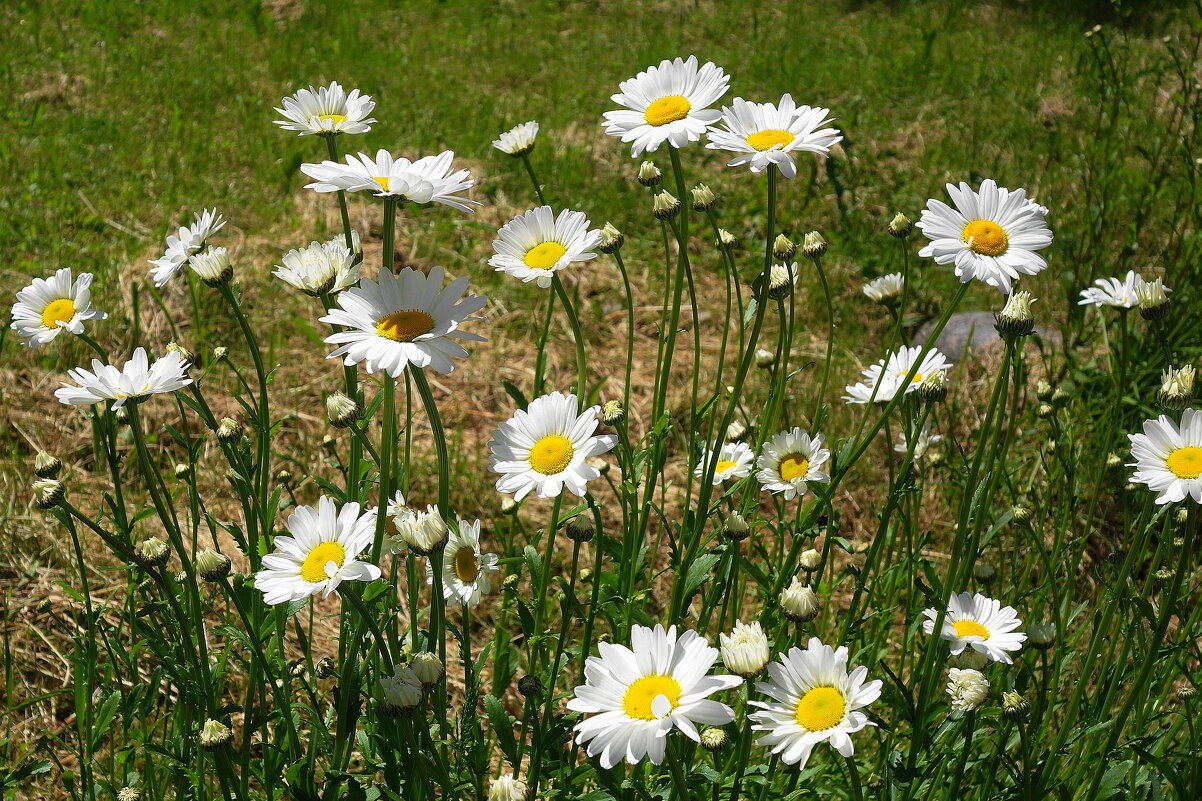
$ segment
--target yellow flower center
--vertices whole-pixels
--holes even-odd
[[[672,676],[653,674],[638,679],[629,686],[623,698],[624,711],[631,718],[643,720],[654,720],[658,719],[652,709],[654,701],[661,696],[665,697],[670,704],[670,710],[677,707],[682,691],[680,685]]]
[[[552,268],[566,252],[566,248],[556,241],[548,241],[537,245],[526,252],[523,261],[527,266],[533,269],[548,270]]]
[[[810,731],[823,731],[838,725],[844,718],[846,705],[844,697],[841,692],[833,687],[824,686],[811,689],[800,699],[795,711],[795,718],[798,724]]]
[[[911,380],[911,384],[919,383],[924,379],[923,373],[917,371]],[[903,380],[909,373],[909,369],[902,371],[898,371],[896,375],[898,379]]]
[[[979,219],[968,223],[962,231],[962,240],[975,252],[983,255],[998,256],[1005,252],[1008,246],[1008,237],[1004,229],[994,221]]]
[[[720,474],[725,471],[737,466],[737,461],[721,460],[715,464],[715,473]]]
[[[73,300],[66,298],[61,298],[53,301],[45,307],[42,317],[43,325],[47,328],[58,328],[62,322],[68,322],[74,317],[76,310]]]
[[[462,582],[469,583],[475,581],[480,572],[478,561],[476,557],[474,548],[465,545],[456,551],[453,558],[453,568],[455,576]]]
[[[1202,475],[1202,448],[1189,446],[1176,449],[1166,458],[1166,464],[1169,470],[1177,477],[1183,479],[1194,479]]]
[[[563,472],[570,463],[574,455],[574,449],[571,442],[567,437],[558,434],[545,436],[538,440],[530,450],[529,463],[534,470],[545,475],[553,475]]]
[[[435,322],[432,316],[425,311],[411,309],[397,311],[380,318],[376,324],[377,333],[383,337],[398,342],[410,342],[418,337],[428,333],[435,327]]]
[[[321,582],[329,578],[326,572],[326,564],[333,561],[339,568],[344,564],[346,552],[339,542],[325,542],[314,547],[304,561],[301,568],[301,577],[306,581],[313,583]]]
[[[325,114],[317,116],[319,120],[324,121],[329,120],[336,124],[341,124],[347,121],[346,115],[338,114]],[[386,181],[388,179],[382,179]]]
[[[389,177],[373,177],[372,179],[379,185],[384,192],[389,192]]]
[[[779,473],[781,478],[785,481],[791,481],[797,478],[804,478],[808,472],[809,466],[808,459],[803,455],[799,453],[791,453],[782,458],[779,467]]]
[[[958,620],[953,623],[954,629],[958,637],[978,636],[987,640],[990,636],[989,630],[979,623],[971,620]]]
[[[769,150],[777,146],[783,146],[793,143],[795,136],[791,132],[777,129],[769,129],[752,134],[747,137],[747,144],[758,151]]]
[[[660,98],[651,103],[644,112],[645,121],[650,125],[658,127],[685,118],[691,109],[691,104],[685,97],[674,95]]]

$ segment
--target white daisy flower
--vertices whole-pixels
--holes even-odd
[[[299,136],[318,134],[358,134],[370,131],[370,124],[378,121],[368,116],[376,106],[370,96],[362,95],[355,89],[348,93],[335,81],[327,87],[302,89],[295,94],[282,99],[283,108],[274,108],[276,112],[285,118],[274,122],[284,130],[298,131]]]
[[[542,498],[558,497],[565,489],[580,497],[585,495],[587,483],[601,476],[600,471],[586,460],[612,450],[618,441],[615,435],[595,435],[600,406],[592,406],[580,412],[576,395],[553,392],[532,401],[526,410],[518,410],[495,430],[490,441],[490,470],[503,476],[495,483],[499,492],[513,495],[517,502],[534,490]]]
[[[963,712],[975,710],[988,698],[990,691],[990,683],[983,673],[975,669],[968,669],[950,668],[948,672],[948,683],[945,691],[950,697],[952,710]]]
[[[1146,283],[1142,277],[1133,271],[1128,271],[1123,281],[1113,277],[1096,279],[1095,286],[1082,290],[1078,305],[1110,306],[1125,309],[1131,309],[1139,305],[1138,293],[1140,288]]]
[[[404,268],[397,275],[382,270],[378,282],[363,278],[358,285],[337,295],[338,309],[331,309],[320,321],[346,328],[327,337],[325,343],[340,345],[327,358],[343,357],[346,365],[362,363],[369,373],[384,371],[397,379],[410,364],[420,368],[429,367],[444,375],[454,370],[451,357],[464,358],[469,353],[452,338],[485,342],[483,336],[459,330],[461,323],[482,318],[472,315],[486,304],[485,297],[470,295],[463,297],[469,279],[461,276],[442,289],[445,272],[441,267],[435,267],[427,275],[411,268]]]
[[[597,258],[594,250],[600,243],[600,230],[588,228],[591,223],[584,213],[562,209],[556,218],[549,206],[542,206],[517,216],[498,230],[498,237],[493,243],[494,253],[488,263],[499,272],[503,272],[527,282],[535,281],[541,288],[550,288],[553,274],[575,262],[581,262]]]
[[[73,386],[65,382],[54,394],[63,403],[69,405],[90,405],[109,400],[113,401],[111,409],[115,410],[128,403],[136,402],[154,394],[172,392],[192,383],[192,379],[187,376],[188,362],[184,361],[178,352],[170,351],[150,365],[145,349],[138,347],[131,358],[121,366],[107,365],[93,358],[90,371],[79,368],[68,370],[68,377],[79,386]]]
[[[355,256],[345,245],[345,239],[341,236],[324,243],[313,241],[307,248],[290,250],[282,258],[283,265],[278,265],[273,275],[306,294],[315,297],[328,293],[337,293],[357,283],[361,279]]]
[[[1011,665],[1013,661],[1007,651],[1019,651],[1027,637],[1017,630],[1022,624],[1015,610],[981,594],[960,593],[951,597],[940,634],[941,638],[951,642],[951,653],[956,656],[969,647],[995,661]],[[938,614],[937,609],[931,608],[924,611],[927,620],[923,622],[924,633],[932,634]]]
[[[790,94],[785,94],[778,105],[770,103],[752,103],[737,97],[731,106],[722,108],[722,127],[708,131],[708,148],[733,152],[739,154],[727,164],[732,167],[748,164],[753,174],[775,164],[783,176],[790,179],[796,176],[794,151],[807,151],[825,156],[832,145],[843,139],[838,129],[824,126],[833,121],[829,109],[797,106]]]
[[[1132,477],[1133,482],[1145,484],[1158,494],[1155,502],[1162,504],[1183,501],[1187,496],[1202,504],[1202,411],[1187,407],[1182,413],[1180,427],[1168,416],[1161,415],[1158,420],[1146,420],[1143,425],[1143,433],[1129,434],[1132,455],[1136,462],[1126,465],[1137,468]]]
[[[574,697],[566,704],[570,710],[593,715],[575,725],[578,743],[585,745],[588,756],[599,756],[601,766],[608,770],[623,760],[634,765],[646,755],[653,764],[661,764],[665,753],[665,737],[676,727],[697,743],[700,738],[696,724],[722,726],[734,720],[732,708],[707,698],[713,693],[742,685],[742,678],[729,675],[706,676],[720,653],[693,631],[685,631],[678,637],[675,625],[665,631],[661,624],[653,628],[635,625],[631,631],[631,647],[605,642],[598,644],[599,656],[589,657],[585,665],[585,684],[575,688]]]
[[[737,620],[734,627],[729,635],[723,633],[719,635],[721,657],[725,666],[734,673],[745,678],[758,674],[770,660],[769,642],[759,622],[744,624]]]
[[[373,543],[376,518],[374,511],[362,512],[359,503],[346,503],[338,510],[333,500],[326,496],[321,496],[316,510],[308,506],[298,506],[286,522],[291,536],[276,537],[274,541],[276,551],[263,557],[263,569],[255,574],[254,587],[264,593],[264,602],[271,605],[298,600],[314,595],[329,596],[343,580],[374,580],[382,576],[379,567],[355,559]]]
[[[364,153],[346,157],[346,164],[328,160],[319,163],[303,163],[300,170],[315,181],[305,186],[319,193],[342,191],[368,191],[379,197],[392,196],[418,204],[436,202],[467,212],[473,211],[472,207],[480,202],[462,197],[458,194],[473,186],[475,181],[469,178],[468,169],[450,173],[454,151],[445,151],[437,156],[427,156],[412,162],[405,158],[396,158],[386,150],[380,148],[374,158]]]
[[[478,606],[483,596],[491,592],[492,588],[491,574],[499,571],[497,555],[490,553],[480,553],[480,520],[471,523],[460,519],[457,530],[450,537],[446,545],[442,568],[442,579],[443,593],[446,600],[457,600],[460,604],[471,607]],[[427,583],[433,585],[433,569],[431,561],[426,562]]]
[[[149,273],[156,287],[162,287],[185,266],[191,257],[205,249],[211,236],[225,225],[226,219],[215,210],[204,209],[201,213],[195,213],[192,225],[178,227],[177,234],[166,236],[166,250],[163,256],[148,263],[154,265]]]
[[[750,474],[754,459],[754,455],[750,446],[744,442],[734,442],[722,444],[715,467],[712,482],[715,486],[727,480],[744,478]],[[702,478],[713,455],[713,449],[707,449],[695,469],[694,474]]]
[[[11,327],[26,346],[33,348],[48,344],[64,329],[73,334],[84,334],[84,321],[107,318],[107,313],[92,308],[90,287],[93,280],[93,274],[83,273],[73,280],[71,268],[61,268],[48,278],[34,278],[30,284],[18,292],[11,312],[12,320]]]
[[[528,153],[534,148],[537,135],[539,131],[539,124],[535,121],[527,121],[499,135],[498,139],[491,142],[494,148],[510,156],[519,157]]]
[[[862,291],[865,296],[877,303],[883,303],[900,298],[904,288],[904,280],[901,273],[892,273],[877,278],[865,284]]]
[[[808,482],[824,483],[829,481],[829,475],[822,469],[830,456],[830,451],[822,447],[824,438],[821,434],[812,437],[798,426],[791,430],[774,435],[765,445],[757,463],[757,478],[764,491],[782,495],[785,501],[790,500],[806,492]]]
[[[1051,245],[1053,235],[1046,223],[1042,208],[1028,200],[1024,189],[1010,190],[998,187],[992,179],[986,179],[975,193],[967,183],[946,186],[955,208],[931,198],[916,225],[931,242],[920,251],[920,256],[933,258],[937,264],[954,264],[956,274],[964,284],[975,278],[1008,294],[1011,290],[1011,282],[1023,274],[1034,275],[1048,267],[1044,258],[1035,252]]]
[[[862,372],[866,381],[845,387],[846,394],[843,399],[849,403],[888,402],[894,398],[924,347],[912,346],[902,348]],[[917,391],[925,378],[936,371],[947,371],[953,366],[939,350],[932,348],[924,358],[903,394]]]
[[[811,637],[805,650],[794,647],[780,659],[767,665],[771,680],[756,683],[756,689],[774,700],[768,702],[750,701],[761,710],[750,714],[753,730],[765,732],[756,744],[767,746],[787,764],[804,768],[814,747],[826,740],[842,755],[848,757],[855,752],[849,735],[874,725],[860,709],[876,701],[880,696],[882,685],[880,680],[866,681],[867,669],[863,665],[847,672],[848,648],[840,647],[836,650]]]
[[[943,440],[943,435],[929,434],[929,426],[925,426],[921,431],[914,446],[912,457],[913,462],[921,461],[931,446],[937,444]],[[904,431],[898,433],[898,441],[894,446],[894,451],[904,455],[909,451],[908,442]]]
[[[413,516],[418,512],[408,505],[402,492],[398,490],[388,502],[385,515],[385,524],[383,544],[383,553],[401,557],[407,555],[409,549],[408,538],[405,534],[405,527],[411,525]]]
[[[698,68],[696,56],[691,56],[686,60],[664,61],[621,83],[619,93],[612,95],[611,100],[625,108],[604,113],[604,133],[621,138],[623,142],[632,143],[632,157],[657,150],[665,141],[678,148],[699,140],[709,127],[720,119],[722,113],[710,107],[728,91],[729,78],[722,69],[709,62]]]

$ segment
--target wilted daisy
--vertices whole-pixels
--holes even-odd
[[[881,680],[865,681],[868,671],[863,665],[847,672],[848,651],[846,647],[834,649],[811,637],[805,650],[794,647],[779,660],[768,664],[770,681],[756,682],[756,689],[774,700],[768,702],[750,701],[761,710],[750,714],[754,731],[766,732],[756,743],[768,747],[786,763],[804,768],[814,747],[825,740],[843,756],[852,756],[854,748],[850,735],[874,724],[859,710],[879,698],[882,686]]]
[[[1023,624],[1012,607],[1002,607],[1000,602],[980,594],[961,593],[951,597],[940,634],[941,638],[951,642],[951,653],[956,656],[969,647],[995,661],[1011,665],[1013,661],[1007,651],[1019,651],[1027,637],[1016,630]],[[932,634],[938,614],[937,609],[931,608],[923,612],[928,619],[922,623],[925,633]]]
[[[283,265],[278,265],[273,275],[306,294],[315,297],[328,293],[336,293],[359,282],[360,276],[354,253],[345,246],[344,238],[339,237],[324,243],[313,241],[307,248],[290,250],[282,256]]]
[[[172,392],[192,383],[187,374],[188,363],[176,352],[169,352],[150,365],[145,349],[138,347],[128,361],[119,366],[105,364],[96,359],[91,362],[92,371],[77,368],[68,371],[68,377],[79,386],[73,386],[65,382],[54,394],[62,403],[70,405],[90,405],[112,399],[112,410],[116,410],[126,404],[135,402],[153,394]]]
[[[826,483],[830,477],[822,469],[830,456],[830,451],[822,447],[824,438],[821,434],[812,437],[798,426],[794,429],[776,434],[765,444],[757,462],[757,478],[763,490],[782,495],[786,501],[806,492],[808,482]]]
[[[665,751],[665,737],[676,727],[692,740],[700,741],[696,724],[723,725],[734,721],[733,709],[707,697],[715,692],[739,686],[743,679],[729,675],[706,676],[720,653],[693,631],[685,631],[678,637],[675,625],[665,631],[661,624],[653,628],[635,625],[631,630],[631,647],[605,642],[598,645],[600,656],[589,657],[585,665],[585,685],[576,687],[574,697],[566,704],[570,710],[592,715],[575,726],[578,744],[586,744],[589,756],[599,756],[601,766],[608,770],[624,759],[633,765],[647,755],[653,764],[661,764]]]
[[[597,254],[592,250],[600,244],[600,230],[590,229],[590,222],[584,213],[563,209],[556,217],[549,206],[542,206],[517,216],[499,229],[493,247],[495,253],[488,262],[497,271],[506,273],[527,282],[535,282],[542,288],[550,288],[554,273],[574,262],[581,262],[596,258]]]
[[[1138,304],[1138,290],[1145,282],[1143,278],[1133,271],[1129,271],[1123,281],[1113,277],[1098,279],[1094,282],[1095,286],[1083,290],[1078,305],[1110,306],[1125,309],[1135,308]]]
[[[585,460],[609,451],[618,443],[615,435],[594,435],[598,422],[599,406],[592,406],[580,412],[576,395],[553,392],[532,401],[526,410],[518,410],[495,430],[490,441],[490,470],[503,476],[495,482],[498,492],[512,493],[518,502],[532,491],[545,498],[558,496],[565,488],[579,497],[584,497],[587,482],[600,477],[600,471]]]
[[[915,442],[912,457],[913,462],[921,461],[930,447],[942,441],[944,436],[929,433],[929,427],[924,426]],[[898,441],[894,446],[894,451],[904,455],[909,451],[909,444],[904,431],[898,433]]]
[[[932,257],[937,264],[954,264],[956,274],[964,284],[975,278],[1008,294],[1011,290],[1011,282],[1023,274],[1035,275],[1047,267],[1046,260],[1036,252],[1050,246],[1053,236],[1044,219],[1045,209],[1028,200],[1024,189],[1010,190],[998,187],[993,180],[987,178],[976,192],[966,183],[946,186],[955,208],[931,198],[916,225],[931,242],[920,251],[920,256]]]
[[[527,121],[499,135],[498,139],[494,140],[492,144],[494,148],[510,156],[519,157],[530,152],[534,147],[539,128],[538,121]]]
[[[1169,416],[1161,415],[1157,420],[1146,420],[1143,425],[1143,433],[1129,434],[1132,455],[1136,462],[1126,465],[1137,468],[1130,480],[1146,485],[1157,494],[1156,503],[1161,504],[1183,501],[1187,496],[1202,504],[1202,411],[1188,408],[1183,411],[1179,427]]]
[[[462,297],[468,285],[467,277],[459,277],[443,289],[444,269],[435,266],[428,275],[407,267],[395,275],[385,270],[380,273],[378,282],[366,278],[337,296],[338,309],[332,309],[319,321],[345,327],[324,339],[326,343],[340,345],[326,358],[343,357],[346,365],[362,363],[369,373],[383,371],[397,379],[410,364],[420,368],[429,367],[444,375],[454,370],[451,357],[464,358],[469,354],[453,338],[485,342],[483,336],[459,330],[461,323],[481,318],[472,315],[485,305],[486,298],[472,295]]]
[[[334,82],[327,87],[302,89],[295,94],[282,99],[283,108],[275,108],[276,112],[285,118],[274,122],[284,130],[298,131],[300,136],[315,134],[358,134],[370,131],[370,124],[378,121],[368,116],[376,105],[369,96],[361,95],[356,88],[348,94],[338,83]]]
[[[851,403],[886,402],[894,398],[922,351],[924,346],[911,346],[902,348],[862,372],[866,382],[846,386],[844,399]],[[923,359],[903,393],[908,394],[917,390],[927,376],[940,370],[947,371],[953,366],[939,350],[932,348]]]
[[[343,580],[373,580],[381,576],[379,567],[355,559],[373,543],[376,516],[373,511],[362,513],[359,503],[346,503],[339,510],[331,498],[321,495],[317,509],[299,505],[286,521],[291,537],[276,537],[274,541],[276,552],[263,557],[263,569],[255,574],[254,587],[264,593],[264,601],[271,605],[298,600],[314,595],[329,596]]]
[[[966,669],[950,668],[948,672],[948,683],[945,691],[950,697],[952,710],[964,712],[974,710],[989,697],[990,683],[983,673],[974,669]]]
[[[442,582],[444,597],[470,607],[476,607],[480,602],[481,598],[493,590],[490,574],[498,572],[498,557],[492,553],[482,554],[480,548],[480,524],[478,520],[471,523],[460,519],[457,531],[452,533],[446,545],[442,568]],[[428,561],[426,567],[428,585],[433,583],[433,564]]]
[[[612,101],[625,108],[604,113],[604,132],[632,145],[632,157],[637,158],[644,152],[653,152],[666,141],[678,148],[700,139],[707,129],[721,118],[721,112],[710,107],[728,91],[729,78],[722,69],[709,62],[699,67],[695,55],[686,59],[666,60],[621,83],[619,93],[611,96]]]
[[[191,257],[205,248],[210,237],[225,225],[225,218],[214,210],[206,210],[200,213],[194,213],[193,224],[179,227],[176,235],[167,235],[166,240],[167,247],[163,256],[148,263],[154,265],[149,273],[156,287],[161,287],[181,270]]]
[[[708,148],[738,153],[727,165],[732,167],[748,164],[752,172],[757,173],[774,164],[785,178],[795,178],[796,170],[793,152],[804,151],[825,155],[833,145],[843,139],[838,129],[826,126],[833,121],[828,108],[813,108],[807,105],[797,106],[790,94],[784,94],[779,105],[771,103],[752,103],[737,97],[730,107],[723,107],[721,123],[725,127],[711,129],[708,133]]]
[[[904,288],[904,280],[901,273],[892,273],[877,278],[867,283],[862,290],[865,296],[877,303],[885,303],[893,301],[900,297]]]
[[[374,158],[364,153],[346,157],[346,164],[328,160],[319,163],[303,163],[300,170],[315,181],[305,186],[319,193],[342,191],[367,191],[379,197],[389,196],[420,204],[436,202],[467,212],[473,211],[471,205],[481,205],[478,201],[463,198],[458,194],[473,186],[476,181],[468,178],[468,169],[450,173],[454,155],[453,151],[445,151],[437,156],[427,156],[412,162],[405,158],[396,158],[386,150],[380,148]]]
[[[18,292],[11,312],[12,320],[11,327],[24,344],[32,348],[48,344],[64,329],[73,334],[84,334],[84,321],[108,318],[106,313],[92,308],[90,287],[94,276],[89,273],[82,273],[73,280],[71,268],[60,268],[49,278],[34,278],[30,284]]]
[[[743,442],[724,443],[719,452],[712,479],[713,484],[717,485],[728,479],[743,478],[749,475],[751,471],[754,455],[749,445]],[[703,477],[713,455],[713,450],[707,449],[695,469],[695,475]]]

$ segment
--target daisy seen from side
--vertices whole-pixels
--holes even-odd
[[[82,273],[74,279],[71,268],[61,268],[48,278],[34,278],[29,285],[18,292],[11,312],[12,320],[11,327],[25,346],[35,348],[50,343],[64,330],[77,335],[85,333],[85,321],[107,319],[107,313],[91,308],[91,295],[92,273]]]
[[[775,164],[785,178],[796,177],[795,152],[811,152],[825,157],[831,147],[842,139],[839,129],[826,126],[833,121],[828,108],[797,106],[790,94],[784,94],[779,104],[750,102],[736,97],[731,106],[722,108],[721,126],[709,130],[707,148],[731,152],[737,154],[727,165],[733,168],[746,164],[753,173],[758,173]]]

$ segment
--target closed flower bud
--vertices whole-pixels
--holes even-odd
[[[227,249],[223,247],[215,247],[203,252],[192,255],[189,260],[190,267],[204,283],[211,287],[219,287],[227,284],[232,276],[233,270]]]
[[[775,363],[775,353],[766,349],[760,348],[755,351],[754,357],[755,363],[759,368],[771,368]]]
[[[1021,291],[1015,291],[1010,296],[1002,311],[995,314],[995,328],[1003,338],[1014,338],[1026,336],[1032,333],[1034,329],[1034,319],[1029,305],[1037,300],[1032,298],[1029,292]]]
[[[518,682],[518,690],[521,695],[528,698],[537,698],[542,694],[543,688],[543,682],[539,676],[532,674],[526,674]]]
[[[169,546],[162,540],[155,538],[149,538],[138,543],[134,549],[135,557],[140,564],[147,567],[160,567],[166,564],[170,556]]]
[[[580,570],[578,574],[579,580],[583,583],[588,583],[591,579],[593,575],[593,571],[589,568],[585,568]]]
[[[758,621],[746,626],[737,620],[730,635],[719,633],[721,657],[726,668],[737,675],[747,678],[760,674],[771,658],[768,641]]]
[[[979,562],[974,565],[973,571],[975,580],[983,585],[988,586],[992,584],[996,578],[996,570],[992,565],[986,562]]]
[[[742,422],[738,420],[734,420],[727,426],[726,433],[726,440],[733,442],[738,442],[743,440],[749,433],[748,427]]]
[[[796,622],[807,622],[816,618],[821,608],[821,601],[809,585],[803,584],[794,577],[788,587],[782,591],[779,601],[783,614],[790,620]]]
[[[778,261],[787,262],[791,260],[796,253],[798,247],[783,233],[777,236],[773,243],[773,255]]]
[[[712,208],[717,203],[717,197],[711,189],[706,184],[699,184],[692,189],[692,203],[693,207],[696,211],[703,212]]]
[[[1118,453],[1110,453],[1107,458],[1106,463],[1107,468],[1115,469],[1123,466],[1123,459]]]
[[[35,504],[39,509],[48,510],[58,506],[62,501],[65,495],[64,483],[56,479],[39,479],[32,484]]]
[[[789,264],[776,264],[771,266],[768,276],[769,283],[768,290],[769,297],[779,301],[786,298],[792,293],[798,277],[798,265],[794,262]]]
[[[606,254],[612,254],[620,250],[624,243],[624,234],[611,223],[607,222],[602,228],[600,232],[600,240],[597,249]]]
[[[574,541],[582,543],[586,543],[592,540],[596,532],[595,525],[592,515],[586,512],[578,515],[567,522],[565,529],[567,536]]]
[[[987,699],[990,691],[990,684],[984,674],[977,670],[952,668],[948,671],[949,677],[946,691],[951,699],[951,708],[955,711],[965,712],[974,710]]]
[[[1042,419],[1046,419],[1051,417],[1054,415],[1055,411],[1054,407],[1049,404],[1040,404],[1036,411],[1037,416]]]
[[[38,478],[49,479],[53,479],[57,477],[61,471],[62,465],[61,461],[53,455],[42,451],[39,451],[34,460],[34,473]]]
[[[212,751],[225,747],[232,741],[233,732],[229,727],[216,720],[208,719],[205,723],[200,733],[200,744],[203,749]]]
[[[656,218],[662,220],[669,220],[674,218],[679,214],[680,208],[680,201],[667,191],[663,191],[655,195],[653,202],[653,213]]]
[[[500,509],[503,514],[512,514],[516,512],[518,508],[517,502],[510,496],[504,496],[501,500]]]
[[[229,445],[235,444],[241,441],[243,434],[243,426],[239,421],[232,418],[226,417],[221,420],[216,431],[216,436],[219,442]]]
[[[437,655],[430,652],[419,652],[412,656],[409,663],[409,667],[422,685],[427,688],[434,686],[441,682],[445,674],[445,667]]]
[[[603,404],[599,415],[601,422],[610,427],[615,427],[621,424],[626,418],[626,411],[624,406],[621,401],[615,400],[610,400]]]
[[[294,483],[294,475],[290,470],[284,469],[279,469],[275,475],[275,480],[280,484],[286,487],[291,487]]]
[[[1050,401],[1053,406],[1062,408],[1066,406],[1071,399],[1070,393],[1066,390],[1062,388],[1057,388],[1053,393]]]
[[[1179,699],[1183,701],[1189,701],[1196,697],[1197,693],[1196,688],[1190,685],[1183,685],[1176,690],[1176,694]]]
[[[721,535],[726,539],[735,542],[741,541],[745,539],[749,536],[749,526],[741,515],[737,512],[732,511],[728,516],[721,530]]]
[[[662,173],[656,165],[650,161],[645,161],[641,163],[638,172],[638,179],[639,183],[646,187],[653,187],[659,184],[662,178]]]
[[[173,352],[179,355],[181,361],[195,363],[195,357],[193,353],[183,346],[173,341],[166,346],[166,350],[169,354]]]
[[[887,232],[892,236],[896,238],[904,238],[909,236],[912,230],[913,226],[912,220],[899,211],[887,226]]]
[[[705,749],[713,753],[719,752],[727,746],[729,742],[729,737],[725,729],[715,726],[709,726],[700,733],[700,745]]]
[[[1030,703],[1017,692],[1010,691],[1002,692],[1002,708],[1003,716],[1009,720],[1016,721],[1023,719],[1028,715],[1031,709]]]
[[[176,478],[182,481],[187,481],[191,475],[191,466],[185,463],[177,463],[174,467],[173,471]]]
[[[718,234],[717,246],[721,249],[729,251],[737,249],[740,243],[737,237],[725,229],[719,229]]]
[[[409,667],[397,664],[394,668],[393,675],[381,678],[379,682],[383,697],[382,712],[389,717],[395,717],[412,712],[421,704],[423,696],[423,685],[413,670]]]
[[[1056,628],[1054,624],[1049,622],[1036,624],[1031,626],[1028,631],[1029,643],[1032,647],[1038,650],[1048,650],[1054,646],[1056,638]]]
[[[117,422],[122,425],[129,425],[130,419],[128,406],[123,406],[114,411],[114,416]]]
[[[196,556],[194,565],[196,572],[204,581],[213,582],[219,581],[230,573],[232,562],[228,557],[210,548],[206,548]]]
[[[821,553],[815,549],[807,549],[801,553],[799,560],[799,564],[806,572],[811,573],[816,572],[821,565],[822,561]]]
[[[827,242],[819,232],[815,231],[811,231],[805,235],[803,245],[803,252],[806,257],[812,260],[818,259],[826,254],[828,247]]]
[[[1171,368],[1162,374],[1162,385],[1157,394],[1157,401],[1163,409],[1173,411],[1180,411],[1191,404],[1194,396],[1195,369],[1191,364],[1178,369]]]
[[[341,392],[336,392],[326,397],[326,410],[330,424],[337,428],[347,428],[360,419],[363,412],[362,408],[357,402]]]
[[[1136,293],[1140,315],[1146,320],[1160,319],[1168,314],[1170,301],[1168,297],[1170,290],[1165,287],[1162,280],[1158,278],[1153,281],[1144,283],[1136,288]]]
[[[1054,390],[1051,384],[1045,380],[1041,379],[1037,382],[1035,392],[1037,399],[1045,403],[1050,401]]]
[[[323,657],[316,662],[314,669],[314,674],[317,679],[327,679],[335,675],[336,667],[335,661],[329,657]]]
[[[506,774],[490,781],[488,792],[487,801],[526,801],[527,793],[527,785],[510,774]]]
[[[1017,504],[1011,510],[1013,519],[1019,522],[1024,522],[1030,519],[1031,515],[1031,509],[1025,505]]]
[[[509,574],[504,580],[502,585],[504,590],[512,594],[516,594],[519,587],[520,580],[517,574]]]
[[[117,801],[140,801],[142,796],[140,789],[133,787],[122,787],[117,793]]]
[[[227,357],[228,353],[228,348],[221,346],[213,348],[213,361],[219,361]]]
[[[931,371],[920,383],[918,393],[923,400],[929,403],[939,403],[947,398],[947,371],[940,369]]]

